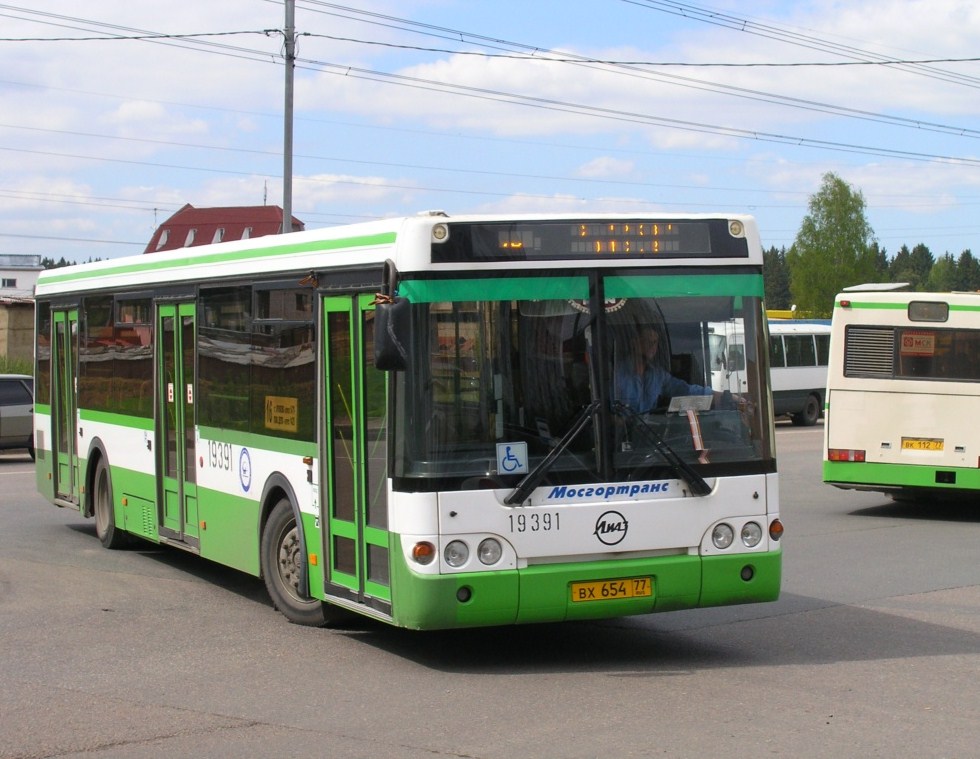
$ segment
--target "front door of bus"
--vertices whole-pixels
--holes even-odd
[[[56,479],[54,490],[57,498],[78,503],[79,493],[77,414],[76,392],[77,384],[76,361],[78,350],[78,313],[75,309],[52,312],[52,436],[52,449],[55,460],[54,475]]]
[[[372,296],[362,295],[350,297],[328,297],[323,300],[323,334],[325,431],[321,458],[324,463],[321,496],[325,527],[323,549],[328,562],[325,571],[326,593],[362,603],[382,611],[390,611],[387,492],[387,460],[386,375],[373,366],[374,309]]]
[[[160,489],[160,535],[196,547],[199,534],[197,510],[194,410],[196,396],[195,347],[195,305],[191,303],[159,304],[157,314],[158,351],[157,356],[158,397],[157,410],[158,481]]]

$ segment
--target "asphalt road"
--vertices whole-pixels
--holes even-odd
[[[22,454],[0,454],[0,757],[383,757],[480,759],[622,757],[974,757],[980,740],[980,508],[893,505],[885,496],[840,491],[820,483],[820,430],[778,426],[782,518],[786,526],[783,595],[776,603],[658,615],[605,622],[429,633],[396,630],[365,620],[339,631],[294,627],[272,609],[261,582],[182,553],[148,546],[122,551],[102,550],[91,522],[47,504],[35,493],[32,462]]]

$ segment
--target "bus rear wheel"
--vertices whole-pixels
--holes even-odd
[[[291,503],[287,498],[282,498],[272,510],[262,534],[261,545],[261,565],[266,588],[275,607],[293,623],[310,626],[325,626],[330,620],[326,605],[322,602],[309,596],[306,588],[301,587],[301,580],[305,575],[303,564],[306,560],[302,547],[299,529]]]
[[[791,416],[792,421],[795,425],[802,426],[814,426],[819,419],[820,409],[819,399],[814,395],[808,395],[802,411]]]
[[[100,458],[96,467],[93,483],[93,510],[96,527],[96,534],[104,547],[110,549],[122,548],[128,544],[127,535],[115,525],[111,478],[109,468],[104,458]]]

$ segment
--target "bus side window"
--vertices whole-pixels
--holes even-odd
[[[769,346],[770,354],[770,366],[773,368],[782,368],[786,365],[784,348],[781,336],[770,336]]]
[[[744,351],[744,346],[738,343],[734,343],[729,346],[728,361],[728,370],[739,372],[744,371],[746,367]]]
[[[784,338],[786,349],[786,365],[790,367],[816,366],[816,356],[813,339],[812,335],[786,335]]]
[[[827,366],[829,362],[830,342],[830,334],[820,334],[815,335],[817,356],[817,366]]]

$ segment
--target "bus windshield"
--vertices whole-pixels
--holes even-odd
[[[695,468],[699,477],[774,471],[766,390],[761,298],[725,291],[720,275],[687,276],[683,294],[677,294],[677,279],[660,273],[598,272],[563,278],[484,279],[467,282],[403,282],[413,313],[411,366],[396,375],[394,386],[395,449],[393,463],[396,489],[423,490],[457,487],[508,487],[550,457],[543,483],[569,483],[681,477],[677,470]],[[721,321],[748,337],[745,346],[745,390],[737,395],[712,389],[713,346],[711,329]],[[445,294],[470,291],[474,299],[447,299]]]

